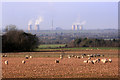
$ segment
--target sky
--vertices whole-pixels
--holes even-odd
[[[32,29],[34,29],[35,23],[38,18],[40,18],[40,29],[43,30],[50,30],[52,26],[52,20],[53,22],[53,29],[57,28],[55,27],[60,27],[64,29],[68,30],[72,29],[72,24],[78,22],[82,24],[83,25],[83,29],[118,29],[118,3],[116,2],[3,2],[2,5],[2,28],[5,28],[5,26],[12,24],[17,26],[18,30],[19,29],[27,30],[28,26],[28,23],[31,22],[32,24]]]

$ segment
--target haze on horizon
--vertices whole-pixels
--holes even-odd
[[[6,28],[4,27],[10,24],[16,25],[19,29],[22,29],[27,30],[28,25],[29,23],[31,24],[32,22],[32,28],[33,30],[36,22],[37,20],[38,22],[38,16],[40,19],[40,30],[51,30],[52,24],[52,19],[53,21],[53,29],[57,28],[55,27],[60,27],[63,29],[69,30],[72,28],[72,24],[77,22],[81,22],[79,23],[83,24],[83,29],[118,29],[118,3],[116,2],[3,2],[2,5],[2,24],[3,24],[2,28]]]

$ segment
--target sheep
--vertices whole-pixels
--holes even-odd
[[[74,57],[74,55],[71,56]]]
[[[60,59],[63,59],[63,55],[60,55]]]
[[[90,57],[87,59],[90,60],[92,58]]]
[[[9,65],[8,64],[8,61],[6,59],[5,64]]]
[[[109,61],[106,59],[102,59],[100,60],[104,63],[107,63]]]
[[[95,64],[92,59],[91,63],[94,64]]]
[[[7,57],[7,55],[4,56]]]
[[[91,61],[95,64],[97,61],[98,60],[93,60]]]
[[[25,57],[27,60],[29,58],[27,54]]]
[[[27,62],[23,60],[22,63],[25,64]]]
[[[77,58],[77,56],[74,57]]]
[[[84,58],[84,56],[81,56],[81,58]]]
[[[112,59],[108,59],[108,60],[111,64],[112,60]]]
[[[68,58],[71,58],[70,54],[69,56],[68,54]]]
[[[80,56],[77,56],[78,59],[80,59]]]
[[[88,60],[88,63],[91,63],[91,60]]]
[[[88,63],[88,60],[85,60],[82,62],[87,63]]]
[[[60,59],[63,59],[62,55],[61,57],[60,55]]]
[[[1,55],[1,57],[7,57],[7,55]]]
[[[29,57],[32,58],[32,56]]]
[[[55,63],[59,63],[59,60],[55,60]]]
[[[100,60],[101,59],[96,59],[99,64]]]

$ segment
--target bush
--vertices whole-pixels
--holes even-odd
[[[27,33],[21,30],[13,29],[8,30],[3,36],[2,34],[2,52],[11,52],[26,51],[30,51],[34,49],[34,48],[38,46],[38,39],[36,35],[33,35],[29,33]]]

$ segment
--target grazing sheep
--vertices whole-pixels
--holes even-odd
[[[74,57],[74,55],[71,56]]]
[[[70,54],[69,56],[68,54],[68,58],[71,58]]]
[[[29,57],[32,58],[32,56]]]
[[[7,57],[7,55],[1,55],[1,57]]]
[[[88,63],[88,60],[85,60],[82,62],[87,63]]]
[[[81,56],[81,58],[84,58],[84,56]]]
[[[27,54],[25,57],[27,60],[29,58]]]
[[[23,60],[22,63],[25,64],[27,62]]]
[[[90,60],[92,58],[90,57],[87,59]]]
[[[102,59],[100,60],[104,63],[107,63],[109,61],[106,59]]]
[[[92,59],[91,63],[94,64],[95,64]]]
[[[99,64],[100,60],[101,59],[96,59]]]
[[[74,57],[77,58],[77,56]]]
[[[91,61],[95,64],[97,61],[98,60],[93,60]]]
[[[4,56],[7,57],[7,55]]]
[[[9,65],[8,64],[8,61],[6,59],[5,64]]]
[[[60,59],[63,59],[63,55],[60,55]]]
[[[91,63],[91,60],[88,60],[88,63]]]
[[[55,63],[59,63],[59,60],[55,60]]]
[[[80,59],[80,56],[77,56],[78,59]]]
[[[108,59],[108,60],[111,64],[112,60],[112,59]]]

